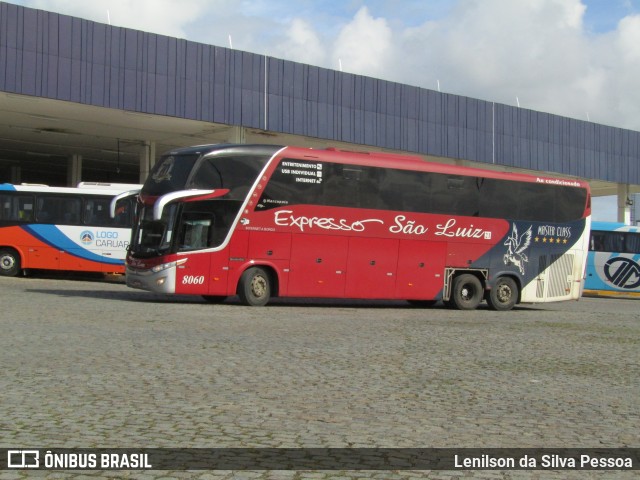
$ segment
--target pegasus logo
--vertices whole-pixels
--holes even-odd
[[[517,227],[514,223],[510,236],[506,240],[504,244],[507,248],[507,252],[503,257],[504,265],[515,265],[519,270],[521,275],[524,275],[525,271],[525,264],[529,261],[525,252],[531,243],[532,231],[532,225],[521,235],[519,235]]]

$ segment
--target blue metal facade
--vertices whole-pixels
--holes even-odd
[[[640,133],[548,114],[272,58],[103,24],[0,2],[0,91],[75,102],[83,104],[255,128],[432,155],[555,172],[588,178],[640,185]]]

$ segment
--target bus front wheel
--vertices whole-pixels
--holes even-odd
[[[271,295],[271,279],[269,273],[264,269],[260,267],[253,267],[245,271],[242,275],[239,283],[238,294],[242,303],[248,306],[264,306],[269,302]]]
[[[448,303],[453,307],[462,310],[473,310],[478,306],[483,297],[483,288],[479,279],[475,276],[471,274],[463,274],[456,277],[453,282],[453,286],[450,299]]]
[[[488,304],[491,309],[499,311],[506,311],[512,309],[518,300],[518,287],[515,281],[509,277],[500,277],[493,288],[489,292],[486,299]]]
[[[0,275],[5,276],[16,276],[20,272],[21,268],[20,256],[15,250],[11,249],[0,249]]]

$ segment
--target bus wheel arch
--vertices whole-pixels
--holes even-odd
[[[245,270],[240,277],[237,289],[237,293],[242,303],[248,306],[265,306],[273,297],[277,296],[278,286],[276,273],[272,268],[262,265],[249,267]]]
[[[475,310],[484,297],[484,285],[479,276],[473,273],[463,271],[453,276],[449,300],[447,302],[448,306],[462,310]]]
[[[20,253],[16,250],[12,248],[8,247],[0,247],[0,276],[7,276],[9,277],[18,275],[22,268],[21,266],[22,264]]]
[[[520,302],[521,288],[520,283],[517,278],[510,275],[501,275],[494,281],[491,289],[487,291],[485,298],[489,307],[493,310],[500,311],[507,311],[512,309],[516,304]]]

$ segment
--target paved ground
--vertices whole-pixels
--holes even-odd
[[[43,275],[25,278],[0,278],[0,410],[0,447],[22,448],[207,447],[640,447],[640,301],[585,298],[578,302],[521,307],[505,314],[490,311],[460,312],[443,308],[415,309],[403,303],[303,301],[279,301],[265,308],[247,308],[232,302],[215,306],[191,297],[164,297],[129,289],[119,282]],[[248,471],[144,472],[30,472],[30,478],[465,478],[531,478],[638,477],[631,472],[465,471],[416,472]],[[0,480],[26,477],[25,471],[0,471]]]

